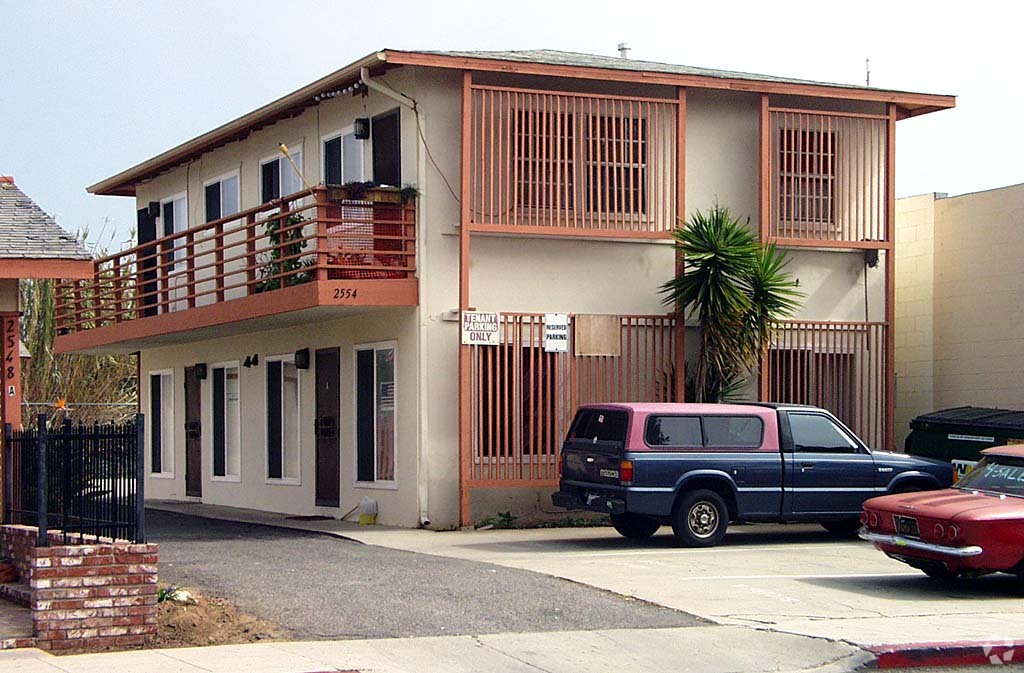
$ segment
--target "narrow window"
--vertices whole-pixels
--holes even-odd
[[[323,149],[324,157],[324,184],[337,185],[364,180],[363,163],[363,141],[356,139],[354,131],[350,128],[328,137],[324,141]]]
[[[261,202],[266,203],[275,199],[293,194],[301,190],[302,182],[299,175],[285,156],[278,156],[261,162],[260,166],[261,184]],[[290,149],[291,156],[299,170],[302,170],[302,148]]]
[[[268,358],[266,367],[267,403],[267,479],[297,482],[299,478],[300,432],[299,422],[300,416],[300,374],[291,357],[286,358]]]
[[[173,477],[173,431],[174,425],[173,402],[173,377],[170,371],[150,373],[150,430],[149,434],[150,446],[150,474]]]
[[[395,346],[367,346],[356,348],[356,417],[357,481],[370,483],[395,481],[395,457],[396,436],[395,413],[396,396],[395,383]]]
[[[208,222],[239,213],[239,182],[237,174],[216,179],[206,184],[204,189],[205,211],[205,221]]]
[[[371,128],[373,163],[373,180],[377,183],[383,185],[399,186],[401,182],[400,118],[400,111],[397,109],[373,118]]]
[[[237,364],[212,367],[213,437],[213,476],[217,477],[237,479],[240,475],[240,437],[239,370]]]
[[[159,228],[161,237],[169,236],[182,233],[188,228],[186,194],[182,193],[160,201],[160,217],[161,221]],[[186,252],[184,237],[178,237],[163,244],[164,253],[170,256],[175,262],[175,268],[181,268],[181,261],[184,257]]]
[[[779,159],[779,212],[781,221],[806,225],[830,226],[834,224],[834,205],[836,165],[836,134],[817,130],[782,128],[780,132]]]

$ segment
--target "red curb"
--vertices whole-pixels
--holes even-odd
[[[1024,663],[1024,640],[1001,640],[997,641],[967,641],[920,643],[900,645],[885,645],[864,648],[876,656],[876,665],[879,669],[997,664]]]

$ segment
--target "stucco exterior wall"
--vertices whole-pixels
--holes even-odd
[[[962,405],[1024,409],[1024,279],[1018,271],[1024,246],[1024,184],[947,198],[942,195],[926,195],[898,201],[897,232],[903,238],[897,270],[897,364],[899,370],[897,430],[905,436],[909,420],[920,413]]]
[[[296,514],[309,514],[315,510],[315,443],[312,420],[316,396],[315,349],[339,346],[341,358],[341,404],[339,433],[341,449],[341,513],[359,504],[360,497],[369,496],[379,501],[379,522],[404,526],[417,526],[416,478],[418,466],[416,433],[417,411],[415,392],[417,349],[414,309],[370,313],[333,321],[143,351],[140,366],[142,381],[140,392],[143,413],[150,413],[149,373],[168,370],[173,371],[174,439],[173,476],[169,478],[151,476],[147,481],[147,498],[185,500],[184,367],[201,361],[207,364],[236,363],[239,367],[241,469],[238,481],[217,480],[212,477],[212,376],[202,382],[202,498],[204,502]],[[355,389],[354,350],[356,346],[393,340],[396,348],[396,486],[355,486]],[[266,357],[277,355],[288,355],[301,348],[311,349],[311,367],[300,372],[300,409],[301,429],[299,478],[297,484],[279,483],[267,479],[266,426]],[[259,354],[261,364],[250,368],[240,366],[246,355]],[[147,449],[147,474],[151,473],[151,455]]]

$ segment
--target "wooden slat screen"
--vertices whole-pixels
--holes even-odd
[[[676,149],[678,102],[673,100],[542,91],[476,85],[472,87],[470,183],[471,187],[471,222],[477,229],[512,232],[544,230],[543,233],[667,237],[675,223]]]

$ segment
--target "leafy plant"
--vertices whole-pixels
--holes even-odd
[[[497,529],[512,529],[517,518],[510,510],[503,512],[499,512],[496,517],[488,517],[481,521],[476,528],[490,527]]]
[[[264,225],[270,247],[268,251],[261,256],[261,265],[259,272],[261,280],[254,289],[258,293],[278,289],[282,287],[302,284],[312,279],[312,274],[305,270],[313,265],[313,260],[301,257],[309,242],[303,239],[302,224],[306,219],[299,214],[292,214],[286,218],[281,216],[273,217],[267,220]]]
[[[664,303],[674,306],[678,317],[695,316],[701,325],[701,348],[692,377],[692,393],[687,389],[687,398],[700,402],[716,401],[739,392],[746,374],[757,367],[774,334],[778,322],[794,313],[802,296],[786,269],[788,262],[785,254],[773,245],[762,246],[748,227],[749,217],[745,223],[731,216],[728,209],[716,203],[707,213],[695,212],[687,223],[674,229],[675,249],[683,255],[685,262],[683,273],[663,284]]]

